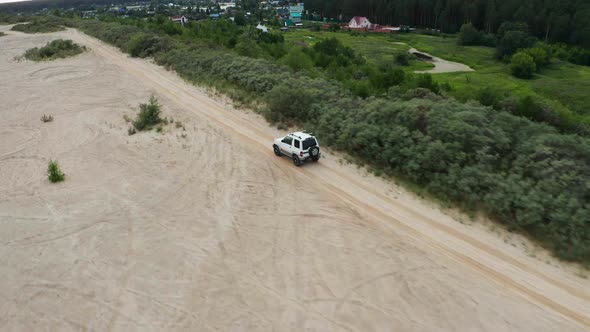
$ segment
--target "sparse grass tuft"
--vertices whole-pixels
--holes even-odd
[[[128,135],[130,136],[135,134],[136,133],[136,129],[132,126],[130,126],[128,130]]]
[[[48,115],[44,114],[40,119],[41,121],[45,123],[48,122],[52,122],[54,119],[52,115]]]
[[[60,58],[65,58],[74,56],[82,53],[86,48],[77,44],[70,40],[57,39],[40,48],[35,47],[30,49],[25,52],[24,57],[29,60],[35,61],[39,61],[54,60]]]
[[[180,121],[176,121],[175,123],[175,127],[178,128],[182,128],[183,126],[182,122]]]
[[[47,172],[49,181],[53,183],[64,181],[65,177],[65,175],[61,170],[59,165],[57,161],[50,160],[49,165],[48,163],[48,168]]]
[[[161,110],[161,106],[159,103],[157,98],[153,95],[149,98],[149,103],[139,105],[140,111],[136,119],[133,123],[134,128],[140,131],[151,129],[155,125],[159,124],[163,121],[160,117]]]

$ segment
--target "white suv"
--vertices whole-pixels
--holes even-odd
[[[305,160],[310,159],[315,162],[319,160],[321,155],[319,143],[315,137],[311,134],[303,132],[296,132],[288,134],[287,136],[280,138],[274,140],[273,149],[276,156],[286,155],[291,157],[295,166],[301,166]]]

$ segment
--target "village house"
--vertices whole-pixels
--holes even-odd
[[[355,15],[350,21],[348,25],[349,28],[358,29],[367,29],[371,28],[372,24],[371,23],[366,17],[356,16]]]
[[[304,10],[304,4],[302,3],[298,3],[297,5],[289,7],[289,18],[292,22],[296,23],[300,23],[302,19],[302,17]]]
[[[188,19],[183,15],[181,16],[173,16],[169,18],[173,21],[173,22],[183,24],[188,23]]]

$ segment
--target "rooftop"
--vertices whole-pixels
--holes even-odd
[[[299,131],[301,132],[295,132],[288,134],[291,136],[293,136],[302,140],[313,137],[314,136],[310,133],[303,132]]]

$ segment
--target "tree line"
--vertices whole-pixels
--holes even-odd
[[[373,23],[384,24],[405,25],[440,30],[447,33],[457,33],[463,24],[471,23],[476,29],[495,34],[502,23],[509,21],[526,23],[533,35],[539,39],[551,43],[564,43],[590,47],[590,2],[586,0],[565,0],[559,1],[537,0],[383,0],[306,0],[305,7],[310,14],[315,13],[325,17],[348,19],[354,16],[367,16]]]

